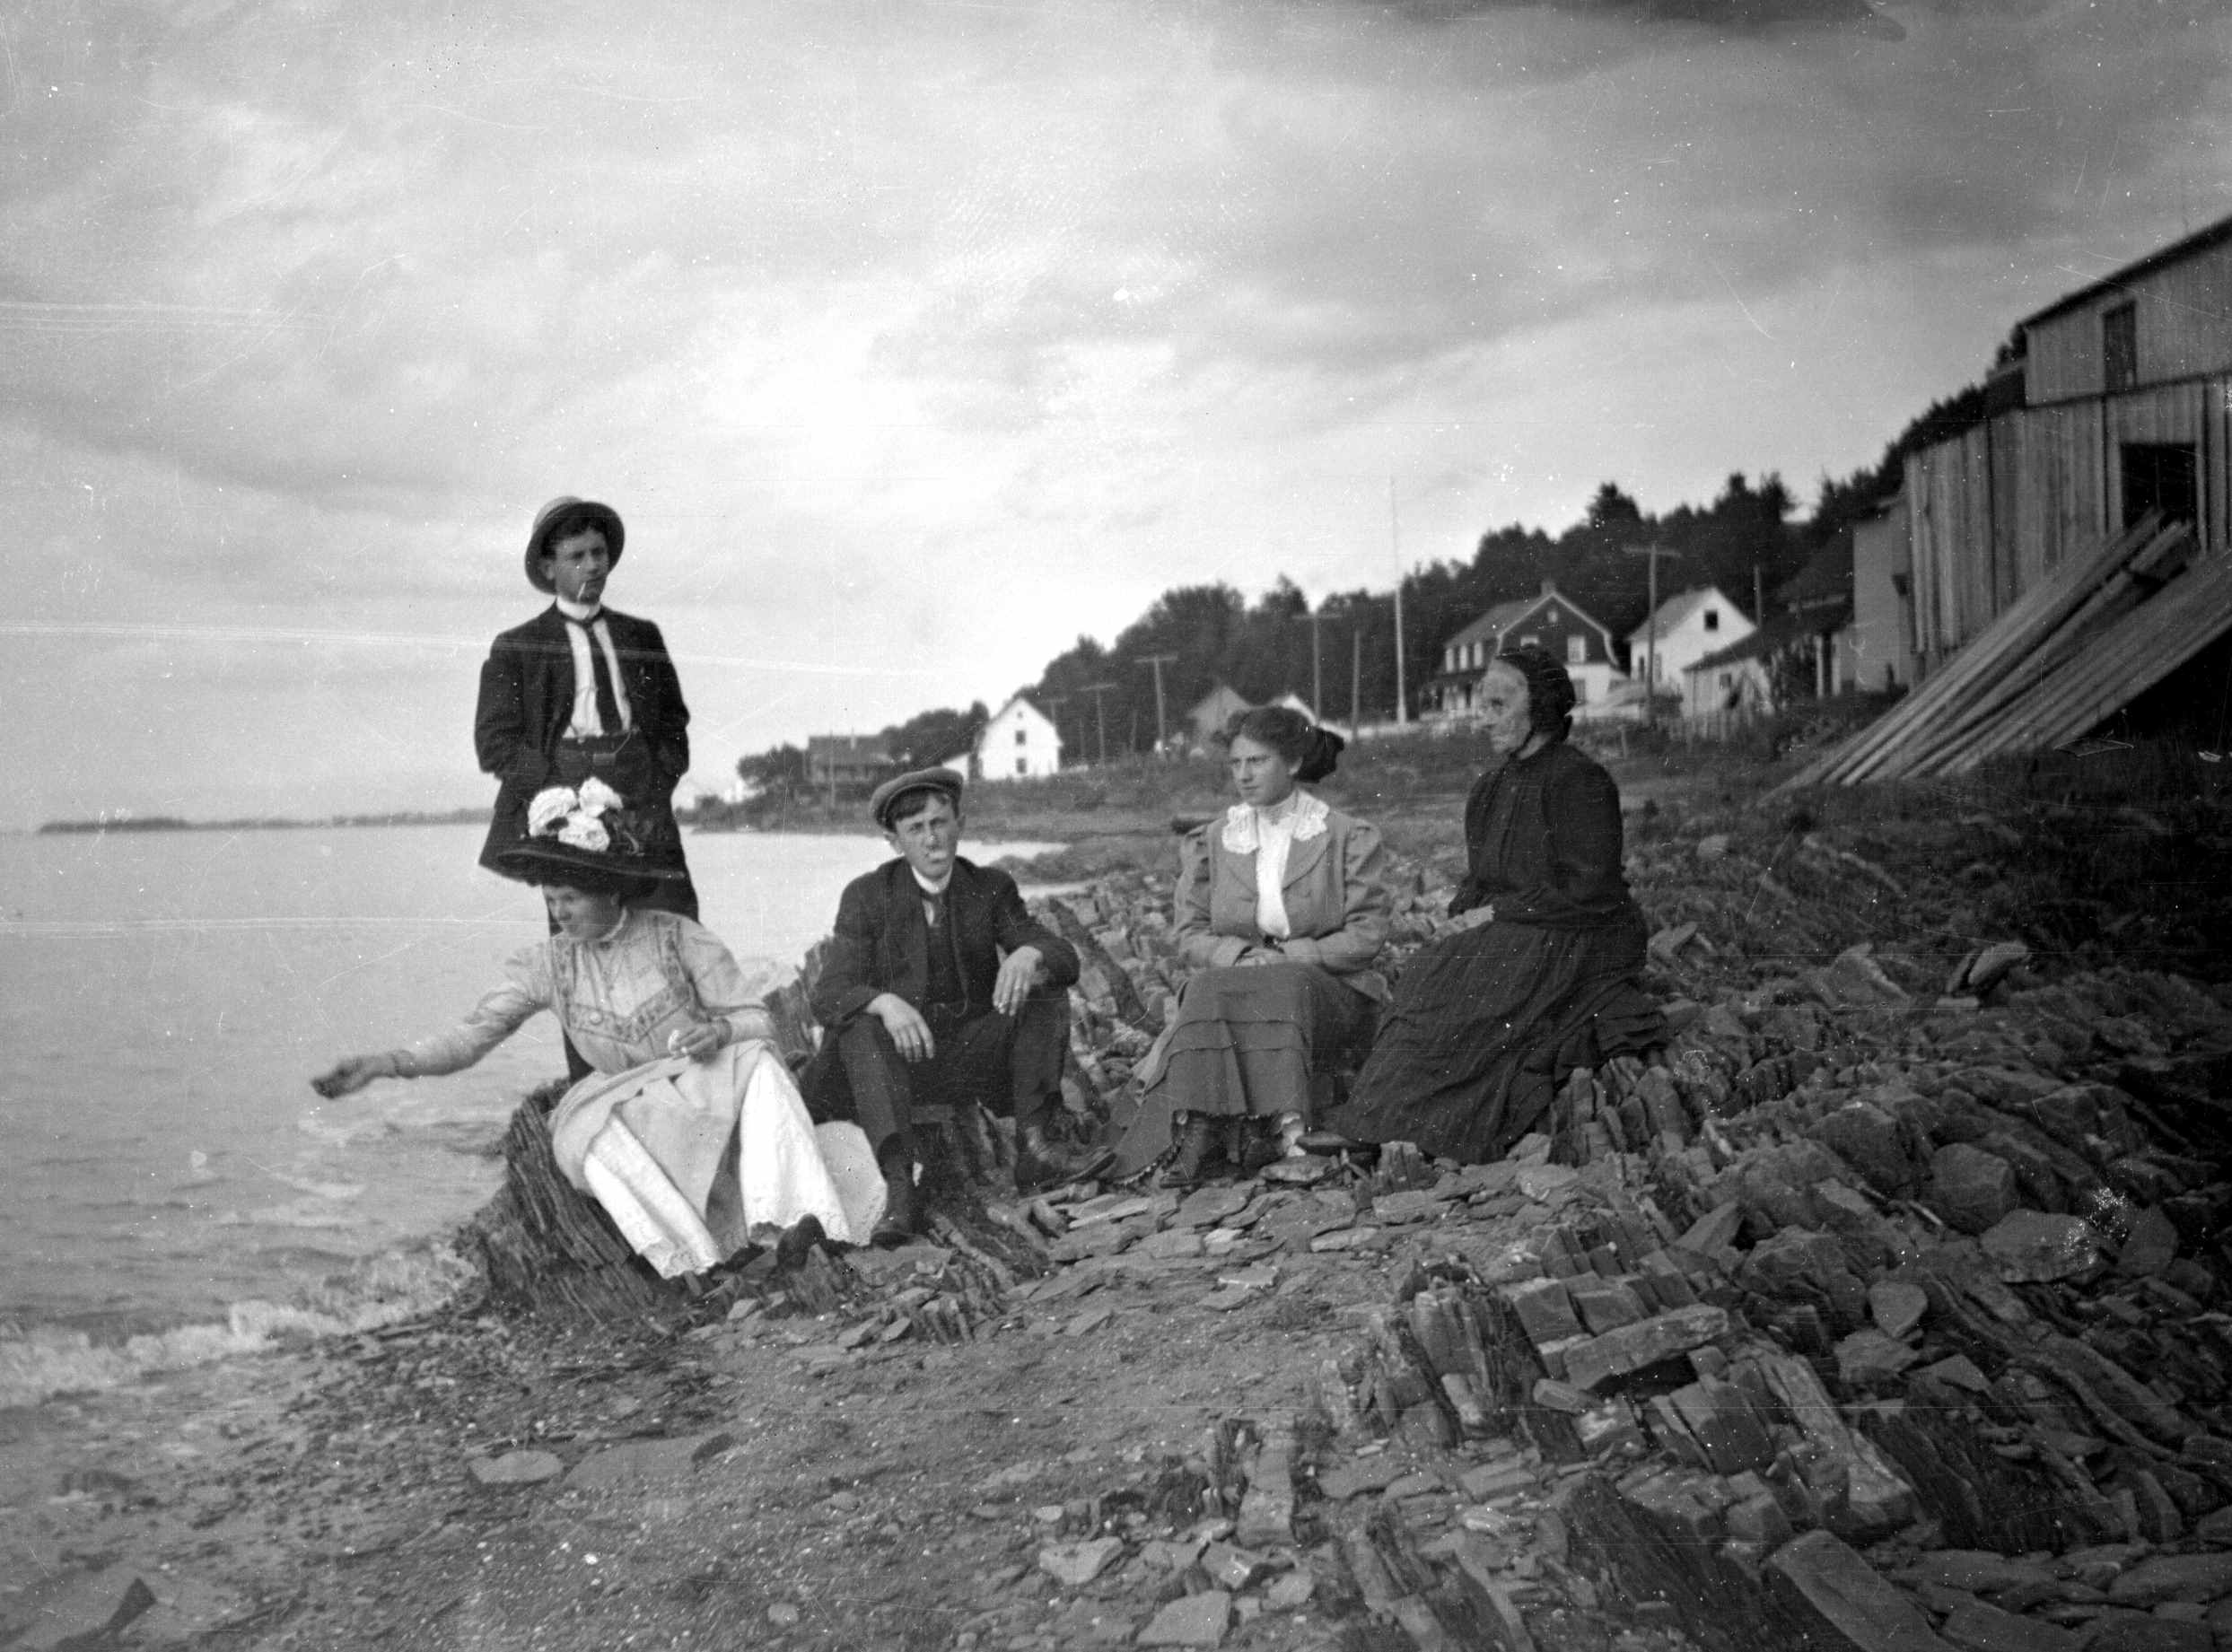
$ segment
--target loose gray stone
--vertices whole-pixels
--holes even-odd
[[[1409,1472],[1405,1463],[1391,1453],[1359,1459],[1321,1473],[1317,1478],[1318,1489],[1329,1501],[1342,1501],[1367,1491],[1378,1491],[1391,1484]]]
[[[1222,1590],[1212,1589],[1168,1603],[1139,1633],[1136,1644],[1147,1647],[1167,1646],[1214,1648],[1220,1645],[1230,1623],[1231,1597]]]
[[[2082,1643],[2075,1633],[2039,1619],[2019,1616],[1977,1602],[1958,1606],[1942,1624],[1943,1639],[1964,1652],[2078,1652]]]
[[[2108,1589],[2110,1602],[2118,1605],[2148,1609],[2173,1601],[2208,1603],[2232,1593],[2232,1553],[2219,1552],[2187,1555],[2158,1555],[2140,1561],[2117,1578]]]
[[[1940,1148],[1932,1157],[1928,1203],[1948,1225],[1964,1233],[1983,1235],[2015,1208],[2017,1191],[2014,1169],[2003,1159],[1962,1142]]]
[[[475,1459],[468,1465],[474,1479],[482,1485],[504,1486],[538,1483],[555,1478],[564,1472],[564,1464],[555,1454],[542,1450],[516,1450],[491,1459]]]
[[[1916,1285],[1883,1280],[1869,1287],[1868,1300],[1871,1317],[1879,1330],[1891,1338],[1903,1338],[1920,1324],[1928,1308],[1927,1293]]]
[[[1116,1535],[1072,1543],[1052,1544],[1041,1549],[1037,1557],[1037,1568],[1068,1587],[1081,1587],[1100,1575],[1123,1551],[1123,1540]]]
[[[1851,1652],[1945,1652],[1947,1643],[1935,1634],[1911,1599],[1875,1571],[1857,1551],[1827,1532],[1813,1531],[1785,1543],[1765,1564],[1771,1584],[1822,1631],[1816,1644],[1823,1648],[1849,1648]]]
[[[1983,1234],[1981,1243],[2001,1281],[2011,1283],[2049,1281],[2084,1272],[2099,1258],[2098,1234],[2080,1217],[2019,1209],[2004,1217]]]

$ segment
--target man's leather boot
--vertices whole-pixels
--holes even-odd
[[[888,1145],[878,1159],[886,1187],[886,1206],[871,1237],[871,1244],[880,1247],[894,1247],[909,1243],[917,1236],[918,1225],[912,1154],[903,1146],[896,1142]]]
[[[1014,1177],[1018,1193],[1033,1192],[1081,1179],[1106,1164],[1111,1155],[1072,1149],[1050,1140],[1042,1123],[1035,1121],[1020,1127]]]

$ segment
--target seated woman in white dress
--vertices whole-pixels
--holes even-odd
[[[540,1010],[550,1010],[595,1071],[566,1090],[548,1120],[556,1162],[572,1184],[598,1198],[625,1238],[664,1277],[699,1272],[771,1238],[783,1260],[796,1261],[822,1238],[856,1244],[873,1230],[881,1184],[869,1174],[847,1205],[824,1153],[873,1163],[854,1125],[824,1125],[818,1137],[783,1059],[771,1045],[772,1025],[726,947],[709,930],[672,912],[632,909],[625,903],[668,874],[634,854],[634,817],[611,790],[594,781],[540,793],[530,808],[529,836],[498,857],[505,874],[540,887],[556,933],[510,957],[503,980],[457,1027],[387,1053],[347,1057],[311,1082],[321,1095],[337,1098],[380,1079],[446,1075],[473,1065]]]

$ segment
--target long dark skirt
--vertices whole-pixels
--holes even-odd
[[[1664,1040],[1663,1019],[1638,983],[1647,940],[1640,921],[1604,929],[1574,931],[1492,922],[1449,937],[1414,957],[1405,967],[1370,1055],[1347,1100],[1324,1120],[1326,1127],[1361,1141],[1414,1141],[1426,1154],[1469,1162],[1492,1161],[1541,1121],[1566,1070],[1624,1053],[1640,1053]]]
[[[1308,1115],[1312,1074],[1354,1060],[1370,1038],[1375,1018],[1373,1001],[1316,965],[1286,964],[1206,969],[1186,983],[1160,1074],[1143,1093],[1138,1112],[1120,1138],[1111,1175],[1120,1178],[1144,1170],[1170,1148],[1176,1114],[1195,1112],[1224,1116],[1275,1116],[1291,1111]]]

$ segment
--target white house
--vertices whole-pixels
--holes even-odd
[[[1655,614],[1628,635],[1630,670],[1639,682],[1652,671],[1652,636],[1656,634],[1654,692],[1680,694],[1689,668],[1748,637],[1757,627],[1714,586],[1687,589],[1663,601]]]
[[[1055,723],[1021,695],[1011,697],[986,723],[975,747],[974,764],[979,778],[988,781],[1050,775],[1059,771],[1062,742]]]

